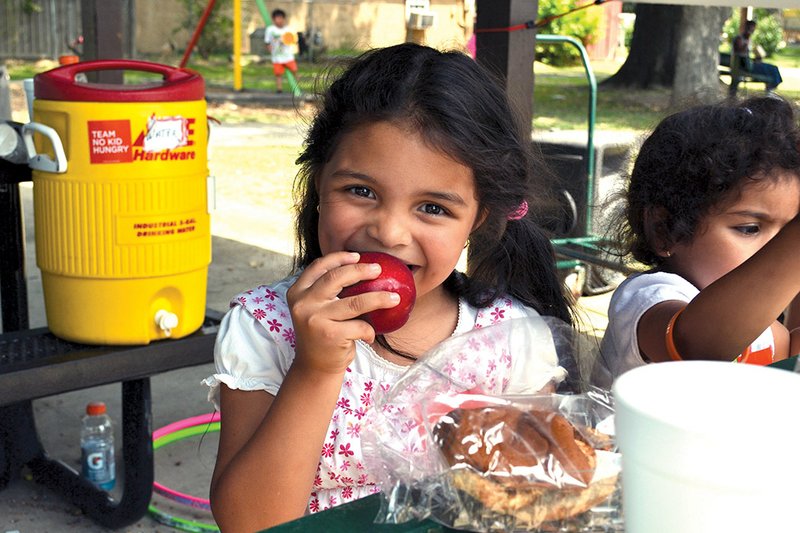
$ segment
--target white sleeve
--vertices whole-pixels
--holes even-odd
[[[631,276],[616,289],[611,299],[608,313],[609,321],[601,346],[603,362],[609,373],[600,385],[610,388],[613,379],[628,370],[646,364],[640,353],[638,342],[638,323],[647,310],[661,302],[671,300],[690,302],[699,292],[697,288],[680,276],[671,273],[655,272]]]
[[[284,353],[262,325],[242,306],[236,305],[228,311],[221,322],[214,349],[215,373],[204,380],[203,384],[209,386],[209,401],[214,402],[215,408],[219,410],[219,388],[222,383],[232,389],[249,390],[263,390],[273,395],[276,394],[291,364],[294,354]]]

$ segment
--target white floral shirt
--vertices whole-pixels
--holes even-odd
[[[215,348],[215,373],[202,382],[210,387],[209,398],[218,409],[218,391],[221,383],[233,389],[260,390],[276,395],[294,358],[295,336],[286,299],[286,292],[296,279],[297,274],[270,286],[263,285],[240,294],[232,300],[231,308],[222,321]],[[363,462],[361,439],[366,416],[379,389],[386,391],[410,368],[392,363],[382,358],[366,343],[358,341],[354,360],[345,372],[341,392],[323,445],[312,492],[308,504],[308,511],[314,513],[378,492],[376,479]],[[483,353],[480,365],[458,358],[448,365],[447,371],[459,376],[460,381],[491,382],[498,392],[525,394],[535,392],[553,379],[563,379],[563,369],[555,365],[546,373],[541,373],[541,366],[522,357],[515,358],[508,353]],[[510,297],[502,297],[483,309],[472,308],[463,300],[459,302],[459,319],[454,335],[509,319],[538,316],[537,312]],[[480,377],[475,371],[480,368]]]

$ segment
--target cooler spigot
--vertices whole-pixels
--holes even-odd
[[[157,311],[155,315],[155,321],[159,329],[163,331],[166,337],[170,337],[172,329],[176,328],[179,323],[178,315],[162,309]]]

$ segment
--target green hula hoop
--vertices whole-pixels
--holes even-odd
[[[153,504],[148,504],[148,513],[158,522],[172,528],[192,533],[219,532],[219,528],[215,525],[189,520],[171,515],[157,509]],[[153,441],[153,445],[154,451],[169,444],[207,432],[219,431],[220,427],[219,421],[209,424],[204,423],[199,425],[186,428],[161,436]]]

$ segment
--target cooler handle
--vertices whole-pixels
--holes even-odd
[[[34,122],[30,122],[23,125],[22,130],[23,137],[28,154],[28,164],[32,169],[37,170],[54,173],[65,173],[67,169],[67,160],[61,140],[56,130],[46,125]],[[33,132],[39,133],[49,139],[54,151],[55,157],[55,161],[46,155],[37,153],[33,139]]]
[[[196,73],[166,65],[150,62],[131,60],[91,60],[93,61],[79,62],[62,66],[56,69],[49,71],[46,75],[57,78],[62,78],[66,81],[73,82],[77,74],[87,72],[113,70],[120,70],[143,71],[157,74],[161,74],[165,81],[171,83],[177,83],[195,77]]]

